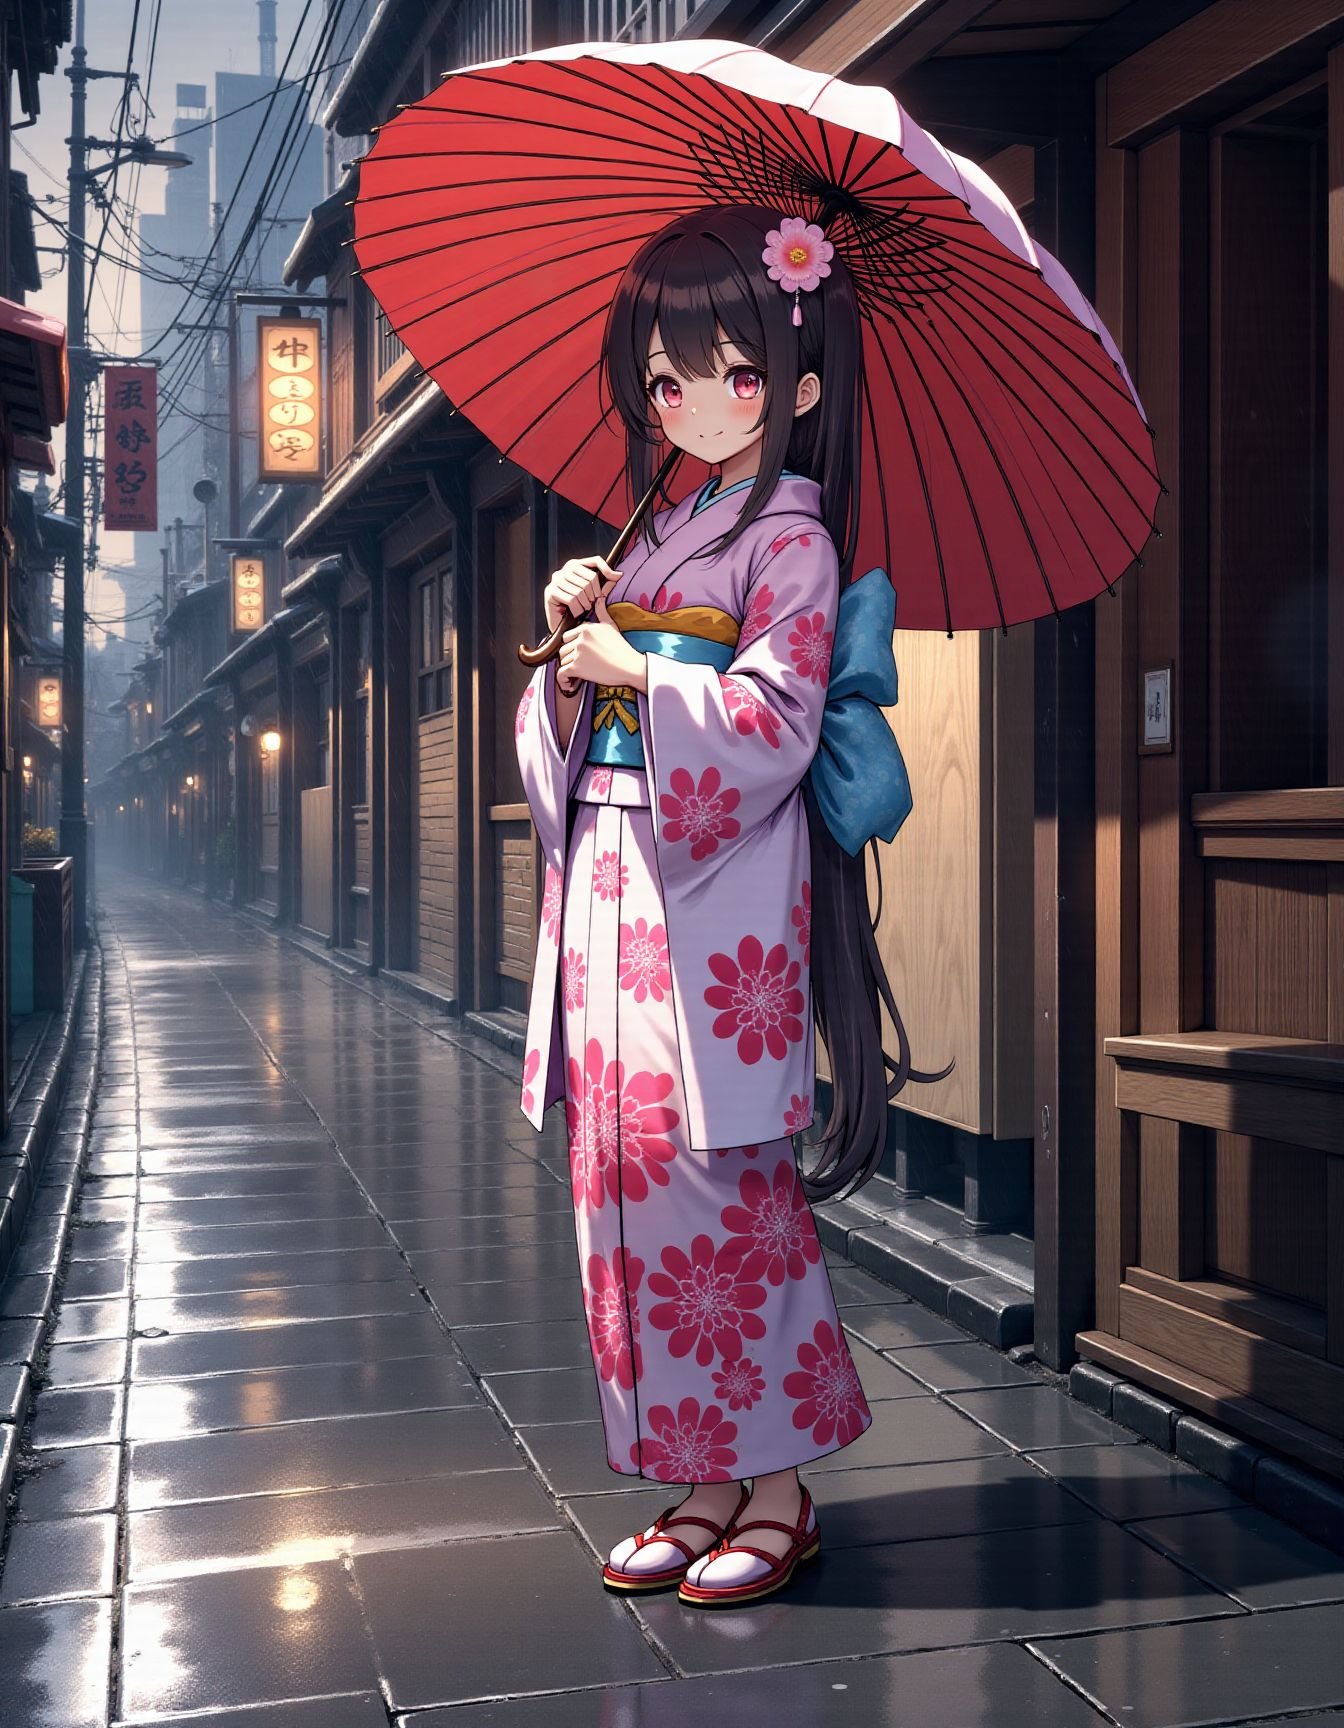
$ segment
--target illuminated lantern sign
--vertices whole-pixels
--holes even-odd
[[[103,368],[104,396],[104,528],[111,530],[151,530],[157,527],[157,454],[158,448],[157,367],[151,366],[110,366]]]
[[[37,710],[39,727],[56,728],[62,725],[62,681],[60,675],[40,675],[37,680]]]
[[[259,478],[264,481],[311,480],[321,477],[321,325],[317,319],[259,318]]]
[[[251,632],[263,623],[264,599],[264,567],[262,559],[255,555],[236,553],[231,558],[233,604],[233,628],[237,631]]]

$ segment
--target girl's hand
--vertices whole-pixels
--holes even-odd
[[[640,691],[647,691],[646,656],[632,647],[610,619],[605,600],[599,596],[595,602],[596,622],[580,624],[564,633],[559,659],[558,675],[563,690],[565,679],[573,685],[579,680],[612,685],[628,685]]]
[[[562,622],[572,617],[577,619],[590,609],[606,585],[620,576],[621,572],[612,570],[604,558],[598,555],[569,560],[553,574],[544,592],[544,605],[548,632],[552,631]]]

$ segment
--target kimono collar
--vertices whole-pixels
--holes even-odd
[[[704,508],[697,512],[695,508],[705,489],[698,487],[682,499],[656,522],[660,541],[694,522],[709,540],[717,538],[742,511],[752,488],[748,482],[742,482],[713,495]],[[784,472],[761,512],[762,516],[779,514],[802,515],[822,521],[820,482],[804,476]]]

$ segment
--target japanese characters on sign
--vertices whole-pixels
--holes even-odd
[[[152,530],[157,528],[157,451],[158,447],[157,368],[152,365],[136,366],[109,366],[103,369],[104,399],[104,527],[110,530]]]
[[[56,728],[62,726],[62,680],[60,674],[43,674],[38,676],[36,683],[37,723],[44,728]]]
[[[265,481],[312,480],[321,476],[321,324],[317,319],[259,318],[258,323],[259,353],[259,478]]]
[[[231,572],[233,603],[233,630],[250,632],[258,628],[263,621],[264,603],[264,567],[262,558],[258,555],[243,553],[234,553],[231,558]]]

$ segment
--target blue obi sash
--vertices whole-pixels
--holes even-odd
[[[646,765],[636,695],[632,687],[597,685],[594,695],[592,731],[585,759],[586,763],[644,769]],[[717,672],[725,672],[737,653],[732,645],[677,631],[635,629],[623,632],[631,646],[642,653],[657,653],[681,662],[712,665]]]

